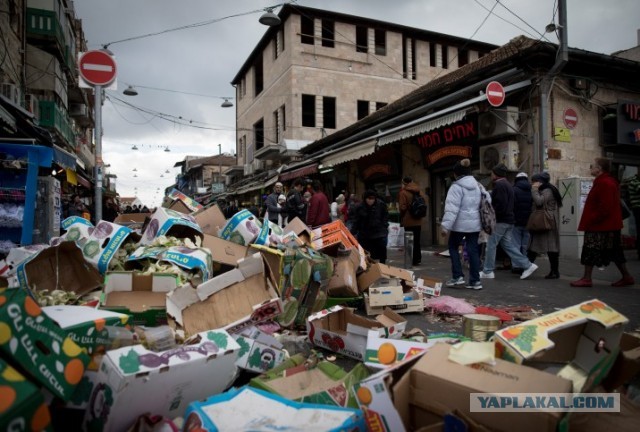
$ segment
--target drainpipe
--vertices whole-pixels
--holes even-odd
[[[550,112],[549,107],[549,100],[555,75],[559,74],[568,61],[568,49],[566,0],[560,0],[558,4],[559,14],[559,23],[560,41],[559,52],[556,61],[552,67],[542,79],[540,86],[539,130],[534,149],[534,172],[544,172],[545,152],[548,143],[547,141],[548,117]]]

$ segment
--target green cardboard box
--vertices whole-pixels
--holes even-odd
[[[24,372],[31,378],[44,386],[56,396],[65,401],[69,399],[80,381],[89,362],[89,357],[80,346],[67,336],[67,332],[63,330],[45,314],[36,302],[22,289],[7,289],[0,292],[0,349],[5,359],[12,359],[12,365]]]

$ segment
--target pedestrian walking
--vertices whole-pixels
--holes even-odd
[[[513,187],[514,193],[514,215],[515,219],[513,233],[514,246],[524,255],[527,254],[530,238],[530,234],[526,227],[530,215],[532,210],[532,197],[531,184],[529,181],[527,173],[521,172],[516,175]],[[514,269],[521,271],[524,269]]]
[[[636,232],[636,245],[635,243],[638,259],[640,259],[640,170],[637,174],[627,179],[623,180],[621,187],[625,191],[624,198],[634,216]]]
[[[311,185],[312,192],[307,211],[307,217],[306,222],[309,227],[316,227],[331,222],[330,211],[330,205],[327,196],[324,194],[322,184],[319,180],[314,180]]]
[[[413,232],[413,238],[412,265],[416,266],[421,264],[421,229],[423,222],[424,216],[417,216],[412,213],[411,208],[413,200],[416,195],[422,198],[426,202],[424,195],[420,192],[420,186],[409,176],[405,176],[402,180],[402,186],[398,198],[401,226],[405,228],[405,232]]]
[[[519,251],[515,246],[512,238],[513,234],[513,228],[515,221],[514,210],[514,194],[512,186],[506,178],[508,169],[504,164],[500,163],[492,169],[491,176],[494,186],[491,192],[492,205],[495,211],[496,219],[495,231],[489,236],[486,248],[483,270],[480,274],[480,278],[485,278],[492,279],[496,277],[494,273],[496,253],[497,246],[500,245],[510,258],[513,266],[524,270],[520,278],[525,279],[529,277],[538,267],[535,263],[531,263],[528,258]]]
[[[266,219],[274,224],[278,224],[280,214],[284,211],[278,204],[278,197],[282,194],[283,186],[282,182],[276,182],[273,189],[272,193],[268,195],[265,202],[266,208]]]
[[[350,230],[362,247],[369,252],[372,259],[377,260],[381,263],[386,263],[387,255],[387,246],[389,218],[386,204],[378,197],[376,191],[369,189],[363,195],[363,201],[355,207],[354,211],[349,216]]]
[[[454,165],[453,172],[455,180],[449,189],[446,196],[444,213],[441,224],[442,236],[449,235],[448,244],[451,263],[452,278],[445,285],[451,287],[465,284],[465,279],[460,258],[459,250],[460,244],[464,244],[469,263],[469,280],[465,288],[478,290],[483,289],[479,274],[480,266],[480,259],[478,239],[482,227],[479,212],[481,190],[477,181],[471,174],[470,159],[463,159]]]
[[[550,263],[550,271],[545,277],[545,279],[558,279],[560,275],[559,272],[559,246],[560,242],[559,231],[559,210],[562,205],[562,198],[559,191],[554,185],[550,183],[550,176],[546,171],[532,176],[532,193],[533,205],[538,209],[542,208],[552,221],[550,230],[544,231],[536,231],[531,233],[531,240],[528,255],[529,261],[534,262],[538,255],[543,253],[547,255]]]
[[[592,271],[594,266],[600,267],[609,265],[612,260],[622,275],[621,279],[610,285],[616,287],[629,286],[636,283],[626,267],[626,259],[621,245],[622,214],[620,204],[620,194],[618,182],[610,173],[611,167],[611,161],[606,158],[595,158],[594,163],[590,165],[590,172],[595,178],[591,189],[585,202],[581,219],[577,231],[584,231],[584,241],[581,256],[581,263],[584,267],[583,277],[569,284],[574,287],[592,287]]]
[[[287,195],[286,205],[288,220],[291,221],[297,217],[302,221],[306,221],[306,205],[302,197],[302,193],[305,183],[301,178],[294,180],[292,186]]]

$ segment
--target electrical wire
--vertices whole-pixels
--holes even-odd
[[[197,93],[194,93],[182,91],[167,89],[160,88],[140,85],[136,84],[128,83],[123,81],[126,85],[131,86],[135,88],[141,88],[175,93],[182,94],[198,96],[211,98],[222,99],[233,99],[236,97],[230,96],[216,96]]]
[[[513,26],[529,36],[533,38],[537,37],[528,31],[519,26],[494,12],[493,15],[503,21]],[[474,0],[477,4],[487,11],[489,11],[489,8],[483,4],[478,0]]]
[[[525,24],[541,37],[541,39],[544,38],[546,39],[544,33],[541,33],[518,15],[506,6],[499,1],[501,0],[496,0],[497,3]]]

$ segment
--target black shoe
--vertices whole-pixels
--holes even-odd
[[[560,276],[558,272],[553,272],[553,271],[544,277],[546,278],[544,279],[559,279]]]

